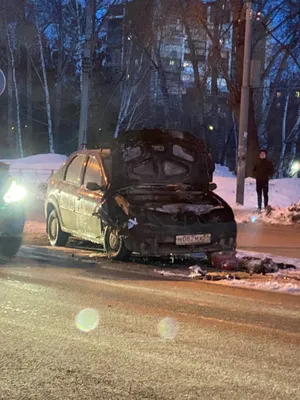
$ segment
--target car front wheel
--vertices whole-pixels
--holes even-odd
[[[47,224],[47,228],[49,241],[52,247],[62,247],[66,246],[67,243],[69,238],[69,235],[61,230],[61,228],[58,216],[56,210],[52,210],[52,211],[48,217]]]
[[[131,255],[131,251],[126,248],[123,237],[120,237],[117,231],[109,227],[107,227],[105,231],[104,244],[105,250],[109,258],[110,258],[114,260],[125,261],[129,259]]]

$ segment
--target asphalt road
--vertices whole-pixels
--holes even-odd
[[[36,257],[21,251],[20,256],[10,264],[0,266],[0,399],[11,400],[94,399],[117,400],[135,399],[188,400],[211,399],[266,399],[275,400],[300,399],[299,363],[300,355],[300,296],[260,292],[201,282],[182,282],[152,277],[141,272],[130,272],[127,265],[114,263],[105,260],[98,266]],[[75,323],[76,313],[88,308],[96,309],[100,317],[98,326],[88,333],[79,330]],[[168,316],[178,323],[169,325],[178,328],[177,334],[166,328],[160,331],[161,338],[157,332],[158,323]],[[165,335],[174,333],[174,339],[165,339]]]

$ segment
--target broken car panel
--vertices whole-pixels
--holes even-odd
[[[203,141],[185,132],[177,131],[144,130],[125,132],[114,144],[111,150],[86,150],[73,154],[60,170],[52,178],[48,188],[46,204],[47,227],[51,245],[66,244],[68,235],[90,240],[103,245],[110,256],[117,259],[125,259],[133,252],[143,255],[183,255],[196,252],[211,253],[226,250],[234,250],[236,242],[236,225],[232,211],[228,204],[211,190],[211,177],[213,170],[213,164]]]

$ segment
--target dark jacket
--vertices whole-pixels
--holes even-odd
[[[257,180],[262,181],[267,181],[272,177],[274,173],[274,169],[273,165],[271,161],[267,159],[259,159],[255,165],[253,170],[254,176]]]

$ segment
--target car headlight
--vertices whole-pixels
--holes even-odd
[[[9,189],[3,197],[4,201],[7,203],[11,203],[21,201],[25,199],[26,195],[27,195],[26,190],[23,186],[19,185],[15,182],[13,180],[12,184]]]

